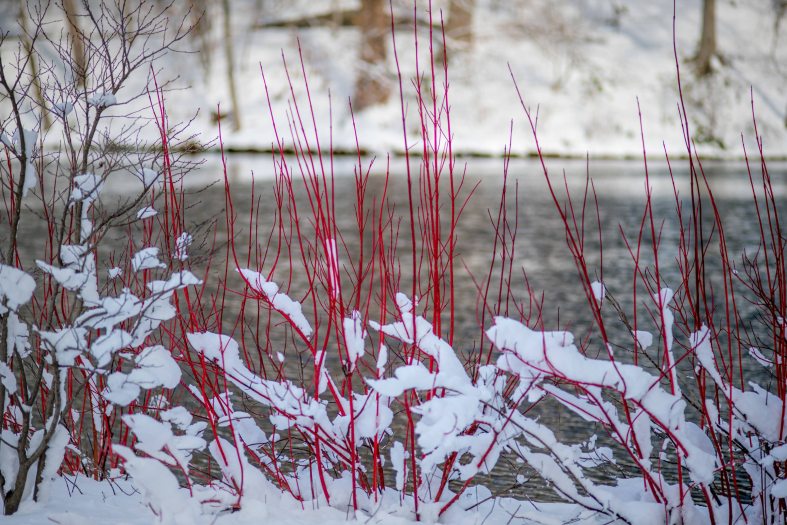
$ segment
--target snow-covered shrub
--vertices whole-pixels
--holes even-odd
[[[0,231],[0,498],[3,514],[13,514],[24,501],[41,497],[58,471],[81,472],[101,479],[117,461],[109,450],[113,434],[118,428],[121,408],[136,402],[140,393],[175,388],[182,374],[158,328],[178,314],[172,298],[182,288],[201,282],[181,264],[185,246],[176,255],[173,244],[184,227],[179,212],[169,209],[163,222],[154,222],[155,206],[164,199],[176,201],[178,165],[166,149],[177,130],[168,126],[161,99],[166,82],[154,94],[154,61],[182,39],[188,27],[169,24],[169,14],[153,2],[79,3],[78,13],[68,13],[69,3],[22,2],[17,26],[6,25],[0,35],[0,143],[5,159],[0,166],[2,211]],[[108,180],[134,179],[136,173],[142,182],[121,194],[108,192]],[[154,245],[166,249],[162,263]],[[117,242],[118,232],[126,241]]]
[[[292,138],[274,143],[276,220],[268,235],[242,237],[226,173],[228,246],[226,271],[210,301],[187,290],[201,281],[186,269],[193,236],[186,231],[170,162],[168,128],[160,92],[153,103],[164,155],[160,160],[147,149],[132,157],[105,132],[99,145],[70,140],[73,129],[100,129],[106,112],[127,101],[118,85],[85,79],[82,88],[45,85],[43,102],[30,99],[14,110],[15,91],[0,80],[10,95],[12,136],[0,136],[13,161],[3,193],[11,227],[0,270],[0,382],[3,416],[0,467],[5,512],[13,512],[22,500],[42,492],[62,464],[100,478],[119,466],[134,482],[161,523],[194,523],[203,512],[256,511],[278,499],[316,507],[323,505],[370,515],[382,508],[409,518],[449,523],[473,505],[468,494],[480,475],[495,474],[512,455],[529,465],[560,497],[576,504],[576,516],[635,523],[783,522],[787,495],[785,433],[785,241],[765,164],[754,202],[761,224],[759,250],[745,257],[738,272],[724,242],[724,228],[686,130],[692,201],[676,193],[676,220],[682,233],[677,251],[678,282],[668,281],[648,186],[641,226],[627,241],[634,266],[632,311],[620,306],[615,297],[622,292],[592,278],[585,232],[588,186],[580,206],[562,201],[544,163],[544,171],[594,325],[583,337],[546,325],[514,298],[517,221],[505,189],[495,218],[488,276],[478,281],[479,346],[459,338],[455,325],[462,305],[454,296],[458,281],[457,224],[472,195],[453,156],[447,69],[434,66],[434,40],[430,33],[426,73],[411,79],[419,106],[412,114],[402,107],[404,151],[419,148],[419,158],[405,158],[404,208],[390,198],[387,168],[381,195],[368,191],[373,164],[355,166],[355,210],[336,209],[332,152],[310,106],[293,99],[287,122]],[[549,399],[588,422],[588,435],[570,444],[530,412]],[[43,256],[27,262],[18,248],[24,204],[35,200],[48,229]],[[103,197],[107,177],[123,168],[140,179],[139,196],[110,209]],[[101,271],[108,230],[121,225],[133,231],[120,265]],[[745,381],[741,363],[745,353],[774,370],[775,387]],[[737,305],[747,299],[761,308],[761,325],[744,325]],[[52,132],[36,119],[27,131],[22,124],[55,101],[50,114],[60,120]],[[237,319],[225,320],[223,306],[230,291],[242,297]],[[168,391],[181,383],[186,370],[183,406],[172,406]],[[258,233],[259,201],[252,196],[248,230]],[[47,137],[62,132],[66,149],[47,152]],[[721,262],[720,276],[705,273],[712,248]],[[336,217],[352,212],[357,228],[343,232]],[[615,482],[599,481],[598,470],[615,468]],[[49,39],[39,25],[40,37],[57,51],[67,44]],[[156,195],[164,195],[164,217],[158,216]],[[73,82],[80,83],[76,60],[72,62]],[[539,150],[535,122],[525,108]]]
[[[568,333],[533,330],[515,320],[498,317],[487,333],[501,353],[497,367],[519,378],[519,386],[535,398],[551,398],[586,421],[601,427],[630,468],[617,476],[615,486],[601,486],[588,480],[578,455],[557,453],[547,445],[548,455],[535,458],[527,447],[513,449],[544,477],[562,497],[593,510],[633,523],[716,523],[743,520],[780,524],[787,516],[783,446],[786,438],[784,372],[781,368],[787,353],[785,257],[787,246],[780,219],[782,207],[775,196],[752,103],[752,116],[759,157],[759,177],[750,163],[744,139],[743,149],[750,186],[752,213],[760,223],[753,250],[742,253],[729,253],[725,225],[714,197],[713,186],[696,151],[682,97],[679,105],[685,140],[690,189],[688,196],[681,194],[673,177],[675,212],[670,218],[680,231],[674,258],[664,260],[660,221],[653,209],[647,154],[644,150],[645,194],[641,223],[632,230],[621,223],[619,232],[632,260],[633,276],[629,292],[634,299],[629,312],[615,299],[628,291],[610,289],[590,276],[604,270],[590,267],[585,240],[588,196],[596,191],[589,182],[578,200],[563,182],[554,181],[541,155],[535,119],[517,89],[522,107],[531,128],[549,191],[565,230],[566,240],[594,324],[580,340]],[[760,365],[773,370],[767,382],[747,380]],[[654,512],[630,512],[644,503],[656,505]],[[665,157],[672,176],[671,156]]]
[[[727,254],[724,227],[686,129],[691,201],[675,190],[675,220],[681,231],[676,260],[662,260],[658,221],[652,207],[647,164],[643,220],[633,235],[621,225],[634,267],[631,311],[619,305],[618,291],[593,278],[585,229],[592,186],[586,188],[581,202],[563,201],[543,161],[544,173],[578,273],[578,284],[593,323],[582,337],[548,328],[513,297],[517,218],[511,216],[505,191],[496,217],[489,275],[476,283],[484,342],[467,356],[454,328],[459,305],[453,296],[457,281],[456,225],[469,197],[451,154],[450,106],[443,72],[427,66],[425,75],[411,79],[417,93],[416,138],[411,137],[411,115],[402,108],[404,150],[420,147],[418,159],[405,158],[405,207],[397,208],[386,194],[395,182],[384,173],[383,193],[370,197],[367,191],[372,164],[355,166],[355,209],[336,209],[333,162],[311,108],[294,99],[286,117],[292,140],[274,143],[276,215],[271,231],[245,247],[231,245],[229,272],[243,301],[234,332],[194,331],[189,334],[191,373],[201,381],[190,389],[210,424],[209,453],[221,471],[216,480],[225,490],[224,505],[243,507],[275,487],[299,500],[371,513],[385,502],[396,502],[400,513],[426,521],[444,520],[472,505],[464,496],[480,475],[496,472],[500,458],[515,456],[529,465],[560,497],[577,505],[577,516],[633,523],[711,523],[750,519],[776,523],[784,520],[784,397],[785,318],[784,239],[764,161],[761,187],[752,198],[762,225],[759,250],[741,261],[743,273],[734,268],[740,254]],[[588,422],[588,435],[570,444],[529,413],[548,398]],[[756,359],[776,369],[775,391],[745,381],[742,361],[759,336],[749,337],[752,329],[763,330],[770,343],[751,350]],[[739,304],[748,299],[763,309],[762,326],[743,325]],[[237,219],[227,183],[230,238],[238,242]],[[341,231],[335,218],[353,212],[357,229]],[[252,198],[248,229],[258,233],[259,204]],[[706,273],[712,250],[721,262],[720,276]],[[600,481],[598,471],[614,469],[616,481]],[[668,280],[667,265],[677,266],[677,281]],[[529,121],[540,153],[534,118]],[[214,302],[223,303],[224,288]]]

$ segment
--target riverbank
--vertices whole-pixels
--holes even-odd
[[[547,156],[641,159],[643,146],[639,114],[641,109],[644,141],[650,156],[663,157],[665,147],[672,158],[688,155],[677,107],[678,93],[673,35],[672,4],[637,1],[625,3],[588,1],[530,2],[527,7],[496,7],[478,1],[472,45],[449,50],[449,97],[453,154],[468,156],[500,156],[510,142],[512,155],[527,157],[537,153],[514,87],[513,76],[531,108],[538,111],[538,130],[541,149]],[[313,105],[321,148],[352,154],[358,150],[372,154],[403,154],[402,123],[396,66],[390,41],[387,60],[377,72],[390,88],[385,102],[355,112],[355,128],[347,105],[357,87],[359,36],[357,28],[319,26],[254,28],[255,12],[241,1],[233,10],[237,53],[235,64],[239,111],[232,107],[224,73],[225,57],[216,51],[178,56],[163,68],[164,74],[175,76],[190,86],[188,98],[175,91],[166,98],[171,122],[193,121],[189,128],[198,143],[217,150],[218,114],[223,113],[221,130],[226,151],[268,152],[276,141],[268,106],[281,124],[287,122],[287,113],[308,113],[307,103]],[[754,150],[753,99],[759,134],[768,138],[763,147],[767,158],[787,158],[787,102],[781,88],[787,78],[787,46],[779,44],[785,37],[774,22],[776,16],[770,3],[720,2],[717,8],[718,53],[709,76],[697,77],[692,60],[700,35],[701,0],[690,0],[679,4],[675,22],[677,54],[691,129],[698,151],[706,158],[730,159],[742,157],[741,138]],[[417,154],[421,147],[414,141],[419,129],[418,104],[411,83],[416,71],[412,26],[397,27],[396,40],[404,90],[410,154]],[[428,35],[420,34],[421,70],[427,65]],[[290,130],[280,124],[279,137],[290,146]],[[198,60],[210,53],[210,69],[202,68]],[[302,72],[307,76],[312,97],[308,102]],[[293,86],[288,83],[281,56],[285,56]],[[241,115],[241,129],[234,129],[234,115]],[[301,107],[288,105],[293,95]]]

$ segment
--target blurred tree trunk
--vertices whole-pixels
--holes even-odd
[[[462,44],[462,47],[471,48],[473,41],[473,30],[472,26],[476,0],[451,0],[449,6],[449,13],[446,22],[446,33],[448,38],[458,43]]]
[[[231,13],[229,0],[222,0],[223,14],[224,45],[226,66],[226,71],[231,100],[233,128],[237,132],[241,127],[241,109],[238,102],[237,89],[234,71],[234,50],[233,35],[231,25]]]
[[[780,28],[781,23],[784,16],[787,11],[787,0],[772,0],[775,13],[773,27],[772,45],[771,43],[772,52],[775,51],[778,44]]]
[[[474,37],[472,26],[476,0],[451,0],[449,4],[449,9],[447,18],[444,22],[445,35],[447,41],[445,51],[441,43],[435,43],[435,63],[441,65],[446,58],[445,53],[446,50],[449,60],[453,51],[468,51],[472,48]],[[439,14],[435,14],[436,18],[435,23],[440,24]],[[439,27],[434,30],[439,34],[440,30]]]
[[[37,56],[33,49],[33,43],[28,32],[27,22],[29,14],[27,11],[27,2],[23,0],[20,4],[19,17],[19,23],[22,30],[22,37],[25,49],[29,59],[30,72],[32,79],[32,84],[34,92],[34,97],[40,108],[41,124],[43,131],[48,130],[52,124],[52,120],[47,107],[41,84]]]
[[[212,54],[211,41],[212,18],[209,12],[210,4],[208,0],[191,0],[190,4],[189,15],[193,25],[192,36],[196,39],[199,52],[198,54],[201,65],[206,74],[210,74]]]
[[[388,3],[384,0],[363,0],[357,16],[357,25],[361,33],[361,43],[359,69],[356,79],[353,101],[353,110],[360,111],[371,106],[385,102],[389,95],[389,87],[383,75],[379,73],[380,66],[385,63],[387,56],[387,39],[389,35],[389,19],[386,7]]]
[[[716,35],[716,0],[703,0],[702,30],[699,46],[695,60],[695,66],[698,75],[704,76],[712,72],[711,59],[717,54]]]
[[[62,6],[65,12],[68,23],[68,31],[72,46],[73,62],[73,72],[77,81],[77,85],[81,88],[85,88],[85,81],[87,74],[86,70],[87,66],[83,39],[79,29],[78,20],[76,16],[77,9],[73,0],[63,0]]]

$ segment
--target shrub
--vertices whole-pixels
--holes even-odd
[[[6,157],[0,168],[4,226],[0,232],[0,396],[0,482],[3,513],[13,514],[25,500],[40,498],[59,469],[103,478],[115,463],[109,448],[126,405],[157,405],[148,394],[140,404],[139,391],[176,387],[181,372],[165,347],[154,343],[159,325],[175,316],[170,302],[174,292],[200,281],[184,268],[185,244],[180,255],[175,244],[185,225],[178,206],[180,173],[188,166],[169,154],[170,141],[177,140],[179,125],[171,131],[162,106],[167,82],[153,91],[155,76],[154,61],[173,47],[189,30],[185,25],[172,26],[165,6],[145,1],[134,4],[83,3],[79,12],[69,12],[65,4],[25,2],[17,32],[0,34],[1,143]],[[104,187],[121,178],[139,179],[132,192],[109,203]],[[162,141],[153,148],[144,139],[147,125],[158,129]],[[132,80],[146,73],[148,82],[136,92]],[[160,268],[178,269],[168,279],[156,279]],[[154,118],[142,117],[138,105],[148,103]],[[53,17],[69,21],[65,28],[51,22]],[[164,214],[155,215],[158,204],[164,205]],[[112,238],[119,233],[125,237],[119,244]]]

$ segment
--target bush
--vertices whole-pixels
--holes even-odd
[[[291,135],[278,135],[273,149],[275,218],[269,232],[264,230],[257,193],[250,210],[237,210],[225,168],[226,223],[229,240],[220,269],[205,263],[217,279],[210,292],[188,271],[182,197],[173,175],[163,100],[153,100],[162,141],[163,215],[151,222],[147,207],[139,211],[142,240],[128,254],[122,286],[98,286],[96,252],[105,230],[144,203],[141,198],[115,212],[99,213],[97,195],[105,178],[82,168],[68,172],[68,197],[26,183],[28,161],[43,158],[23,132],[5,142],[23,176],[11,179],[15,194],[5,198],[18,221],[20,194],[40,195],[51,238],[36,282],[15,255],[14,239],[0,277],[4,338],[14,348],[3,360],[4,425],[0,453],[20,459],[3,462],[5,512],[14,512],[22,496],[55,473],[68,442],[82,454],[81,462],[68,457],[62,468],[112,476],[116,463],[131,476],[161,521],[190,523],[202,512],[252,508],[270,496],[372,514],[384,504],[413,519],[451,521],[492,493],[477,488],[473,499],[469,489],[511,455],[533,468],[557,494],[582,512],[628,523],[783,522],[786,514],[785,371],[787,288],[779,205],[758,140],[759,172],[746,161],[759,233],[757,249],[739,256],[728,252],[723,221],[692,139],[687,112],[680,102],[691,190],[686,197],[673,185],[679,238],[674,260],[664,256],[660,224],[653,208],[647,151],[642,150],[646,185],[641,221],[633,231],[620,228],[633,268],[629,290],[610,289],[590,262],[590,236],[603,248],[597,195],[590,179],[579,198],[552,176],[541,153],[535,117],[519,96],[592,323],[578,336],[544,327],[544,309],[526,279],[515,278],[519,202],[504,159],[504,188],[497,213],[490,213],[493,238],[487,275],[476,278],[479,343],[466,355],[456,319],[464,308],[455,295],[461,278],[457,226],[474,193],[453,155],[448,66],[434,62],[444,38],[428,24],[426,64],[412,80],[419,134],[410,135],[403,77],[399,72],[405,171],[403,210],[392,195],[395,179],[385,165],[381,194],[369,191],[375,161],[364,162],[359,148],[354,174],[355,210],[337,209],[332,138],[315,119],[305,70],[306,100],[292,100],[285,124],[271,113],[271,126]],[[594,431],[584,443],[565,443],[530,411],[548,399],[583,418]],[[745,380],[747,354],[774,371],[773,390]],[[157,191],[158,171],[141,171],[145,196]],[[180,382],[189,384],[183,408],[167,392]],[[88,116],[106,106],[85,94],[81,107]],[[353,230],[339,228],[337,216],[354,213]],[[237,319],[230,317],[229,293],[241,297]],[[753,323],[742,315],[744,301],[760,310]],[[599,469],[618,472],[614,484],[598,480]],[[22,468],[38,469],[38,483],[27,484]],[[170,278],[149,282],[150,274],[172,270]],[[679,278],[670,284],[666,267],[675,264]],[[27,369],[39,374],[31,390]],[[718,274],[710,270],[711,258],[720,262]]]
[[[0,34],[0,83],[2,118],[0,139],[7,160],[1,166],[4,225],[0,234],[0,412],[3,416],[0,443],[0,482],[4,514],[13,514],[24,500],[41,498],[50,480],[61,470],[103,478],[114,464],[110,444],[116,438],[122,407],[136,404],[140,390],[177,386],[181,373],[166,348],[154,343],[157,328],[174,315],[170,301],[175,291],[200,282],[184,268],[176,243],[183,230],[183,216],[177,208],[180,173],[188,167],[167,151],[183,126],[170,130],[162,103],[167,83],[155,87],[154,61],[182,39],[189,28],[171,24],[165,6],[143,0],[132,7],[124,2],[95,4],[83,3],[79,12],[46,3],[26,2],[19,19],[18,32]],[[101,197],[103,188],[122,178],[140,179],[131,192],[108,203]],[[145,141],[144,128],[155,126],[162,140],[153,148]],[[153,280],[152,269],[181,267],[166,280]],[[132,81],[147,74],[147,82],[136,92]],[[151,246],[162,243],[168,264],[158,261],[162,251]],[[151,119],[139,113],[139,104],[148,104]],[[70,20],[64,28],[50,20]],[[157,205],[164,204],[165,213],[156,216]],[[119,233],[126,238],[117,244],[113,238]]]

